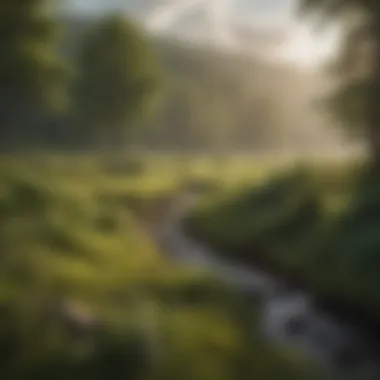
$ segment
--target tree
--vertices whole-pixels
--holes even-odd
[[[79,60],[78,84],[76,89],[77,105],[77,112],[79,120],[90,132],[94,131],[97,138],[101,140],[102,145],[112,142],[124,142],[124,133],[149,112],[156,94],[159,76],[158,64],[152,50],[140,31],[130,21],[118,16],[111,16],[106,19],[85,38],[84,45]]]
[[[339,84],[334,93],[329,97],[328,102],[333,114],[354,132],[363,135],[368,144],[369,151],[375,164],[380,166],[380,108],[378,103],[380,98],[380,2],[375,0],[302,0],[302,11],[307,12],[320,10],[327,19],[337,19],[342,23],[344,34],[342,44],[341,53],[333,67]]]
[[[48,115],[64,106],[67,100],[65,90],[67,75],[66,67],[57,53],[58,31],[56,21],[51,17],[45,0],[1,0],[0,5],[0,139],[5,146],[22,140],[27,141],[37,133],[33,127],[42,122]]]

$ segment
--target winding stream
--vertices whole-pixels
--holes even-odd
[[[316,307],[311,296],[299,291],[287,288],[282,281],[258,269],[247,268],[222,259],[211,250],[188,237],[183,231],[181,221],[184,215],[192,206],[197,199],[196,195],[188,194],[183,196],[172,204],[160,224],[155,226],[153,233],[158,244],[179,264],[200,267],[211,271],[223,281],[234,287],[239,291],[262,301],[261,316],[262,331],[265,337],[277,345],[303,352],[314,362],[324,368],[337,379],[380,380],[380,364],[372,359],[365,339],[352,328],[339,321],[335,320],[330,316]]]

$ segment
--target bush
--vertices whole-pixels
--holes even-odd
[[[182,189],[187,192],[199,194],[207,194],[214,193],[220,190],[220,184],[215,179],[209,178],[194,177],[190,177],[183,182],[181,186]]]
[[[376,175],[372,180],[368,178],[359,185],[349,206],[339,217],[331,227],[322,247],[317,254],[319,267],[325,266],[325,275],[323,279],[314,279],[322,289],[332,288],[328,291],[348,303],[353,304],[380,315],[380,285],[378,268],[380,268],[379,251],[380,253],[380,184]]]
[[[235,194],[227,194],[223,199],[215,201],[210,205],[201,205],[186,221],[188,229],[194,234],[228,254],[253,264],[266,264],[290,279],[297,278],[323,298],[328,298],[353,307],[375,316],[380,316],[380,282],[379,278],[380,259],[380,184],[379,175],[363,168],[359,173],[345,169],[343,174],[336,169],[323,172],[314,170],[286,173],[272,179],[263,185],[246,188]],[[329,212],[325,205],[330,198],[339,195],[349,201],[337,212]]]
[[[95,379],[146,379],[151,380],[184,378],[191,380],[256,378],[263,380],[283,377],[284,372],[291,380],[312,379],[314,374],[311,369],[292,363],[263,343],[258,330],[252,327],[252,319],[258,312],[248,310],[238,295],[229,290],[208,274],[171,266],[158,253],[144,234],[133,215],[121,206],[122,202],[147,210],[170,201],[164,197],[122,199],[125,193],[106,190],[103,184],[93,181],[86,185],[71,182],[58,171],[48,180],[24,175],[0,180],[5,189],[2,195],[2,227],[0,231],[1,260],[0,275],[0,378],[16,380],[59,379],[64,380]]]
[[[280,248],[290,241],[294,241],[306,231],[314,228],[320,219],[320,205],[312,184],[309,178],[302,172],[297,172],[290,175],[285,175],[275,178],[264,186],[246,189],[231,198],[227,197],[209,208],[200,209],[192,216],[187,221],[189,228],[202,234],[202,229],[209,238],[209,234],[213,234],[212,241],[221,239],[219,246],[227,245],[229,249],[242,249],[256,246],[273,247]],[[236,245],[231,247],[231,243]]]
[[[141,158],[135,157],[123,158],[118,157],[107,160],[104,166],[104,170],[107,174],[112,175],[137,176],[141,176],[146,170],[146,163]]]

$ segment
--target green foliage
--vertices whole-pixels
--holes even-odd
[[[344,33],[340,54],[333,66],[339,84],[337,90],[328,97],[329,108],[334,116],[358,136],[366,141],[373,159],[378,163],[380,155],[380,133],[379,129],[380,119],[380,114],[377,102],[380,92],[380,68],[377,51],[380,45],[380,10],[378,2],[374,1],[346,0],[334,0],[330,1],[320,0],[302,0],[301,4],[302,12],[319,12],[329,21],[339,19],[342,23]]]
[[[324,100],[326,107],[334,117],[342,123],[348,133],[357,138],[363,138],[363,133],[362,126],[365,125],[367,114],[367,110],[370,82],[361,80],[360,81],[352,82],[341,86]]]
[[[208,198],[186,222],[190,231],[227,254],[251,264],[264,264],[290,278],[301,279],[304,284],[315,291],[318,296],[327,297],[342,305],[349,305],[377,318],[380,314],[379,271],[379,257],[380,241],[378,232],[380,227],[379,208],[380,191],[378,171],[354,165],[349,167],[333,167],[316,170],[312,168],[302,172],[285,173],[255,187],[245,187],[237,193],[226,193],[221,199]]]
[[[36,132],[32,129],[45,120],[47,116],[63,107],[67,103],[66,91],[67,72],[64,61],[59,57],[57,51],[56,24],[46,9],[47,5],[44,0],[33,0],[25,1],[3,0],[0,6],[0,30],[1,59],[0,66],[0,117],[1,133],[0,138],[3,143],[13,143],[17,138],[25,142],[31,139]]]
[[[322,212],[320,203],[310,177],[302,171],[290,174],[284,174],[273,179],[263,187],[245,189],[231,198],[227,196],[209,209],[201,210],[188,221],[189,227],[197,233],[205,236],[220,247],[237,254],[254,249],[257,260],[270,262],[271,258],[266,256],[263,250],[268,251],[275,255],[279,255],[279,260],[286,255],[289,250],[299,250],[305,235],[310,236],[319,222]]]
[[[146,168],[146,165],[143,160],[136,156],[137,157],[130,156],[127,160],[120,157],[116,156],[111,158],[105,162],[105,171],[109,174],[114,175],[137,176],[141,176],[144,172]]]
[[[357,0],[302,0],[301,5],[301,11],[306,12],[315,11],[319,9],[328,16],[334,17],[339,16],[343,12],[349,9],[358,10],[363,10],[374,9],[375,3],[371,0],[363,0],[365,1]]]
[[[316,260],[320,269],[324,265],[329,265],[329,270],[325,271],[324,279],[316,279],[318,285],[329,292],[338,299],[342,299],[350,305],[358,306],[368,313],[378,316],[380,311],[379,276],[378,277],[380,240],[378,234],[380,225],[379,212],[379,178],[377,174],[371,173],[366,178],[362,178],[354,193],[352,201],[331,227],[327,235]]]
[[[39,31],[29,33],[30,38],[22,44],[9,42],[3,45],[11,56],[17,54],[17,62],[23,60],[25,68],[13,63],[2,62],[0,67],[7,65],[3,80],[16,73],[10,88],[7,81],[2,87],[5,95],[1,99],[5,116],[16,120],[21,129],[11,138],[18,142],[22,139],[41,144],[63,146],[73,148],[98,145],[100,141],[114,147],[124,146],[126,136],[131,140],[156,148],[198,148],[222,152],[229,147],[240,147],[250,150],[255,147],[274,145],[295,128],[296,121],[294,112],[285,110],[285,104],[290,99],[278,89],[285,89],[294,84],[293,77],[301,74],[295,70],[269,65],[251,57],[217,53],[203,47],[197,47],[168,40],[148,40],[132,22],[119,16],[111,16],[101,20],[86,17],[58,15],[57,19],[46,19],[40,14],[28,21]],[[57,115],[49,106],[49,114],[46,102],[58,105],[65,76],[63,66],[65,59],[73,65],[75,75],[70,87],[71,112]],[[65,32],[59,48],[63,58],[54,56],[51,49],[50,20],[52,28],[56,21],[61,21]],[[25,103],[23,97],[12,93],[20,85],[30,95]],[[1,125],[6,131],[13,130],[6,119]],[[47,119],[44,124],[40,124],[42,110]],[[9,27],[11,18],[6,16],[5,26]],[[8,113],[13,109],[26,111]],[[165,92],[160,92],[162,81]],[[23,28],[19,27],[20,33],[26,33]],[[11,103],[17,101],[17,106],[13,107]]]
[[[241,298],[207,273],[173,266],[162,258],[137,220],[125,204],[122,196],[144,197],[143,180],[137,176],[132,179],[136,187],[115,187],[114,181],[121,175],[104,170],[104,162],[83,158],[29,157],[27,161],[14,159],[8,164],[1,165],[0,186],[1,223],[0,240],[0,346],[2,353],[0,360],[0,377],[8,379],[112,379],[151,380],[176,379],[180,376],[189,380],[216,379],[272,379],[282,378],[295,380],[320,378],[306,365],[292,361],[262,342],[257,325],[252,325],[252,316],[258,315],[257,310],[248,310]],[[151,197],[163,195],[154,188]]]
[[[131,21],[119,16],[112,16],[103,21],[91,30],[83,42],[82,51],[79,58],[78,81],[76,91],[78,119],[91,129],[94,127],[100,137],[109,137],[116,141],[124,136],[124,132],[149,112],[153,97],[157,93],[158,75],[158,62],[141,32]]]

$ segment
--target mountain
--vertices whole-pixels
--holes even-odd
[[[293,0],[237,0],[233,1],[227,0],[208,0],[196,6],[197,1],[181,0],[113,0],[68,0],[64,6],[65,12],[74,15],[89,16],[101,15],[109,11],[124,11],[130,16],[149,28],[158,23],[159,27],[153,33],[163,33],[170,36],[177,36],[215,43],[222,41],[232,41],[241,48],[249,48],[258,44],[265,50],[271,50],[282,41],[286,35],[283,30],[274,29],[266,30],[257,26],[252,22],[251,18],[267,17],[272,12],[282,14]]]

